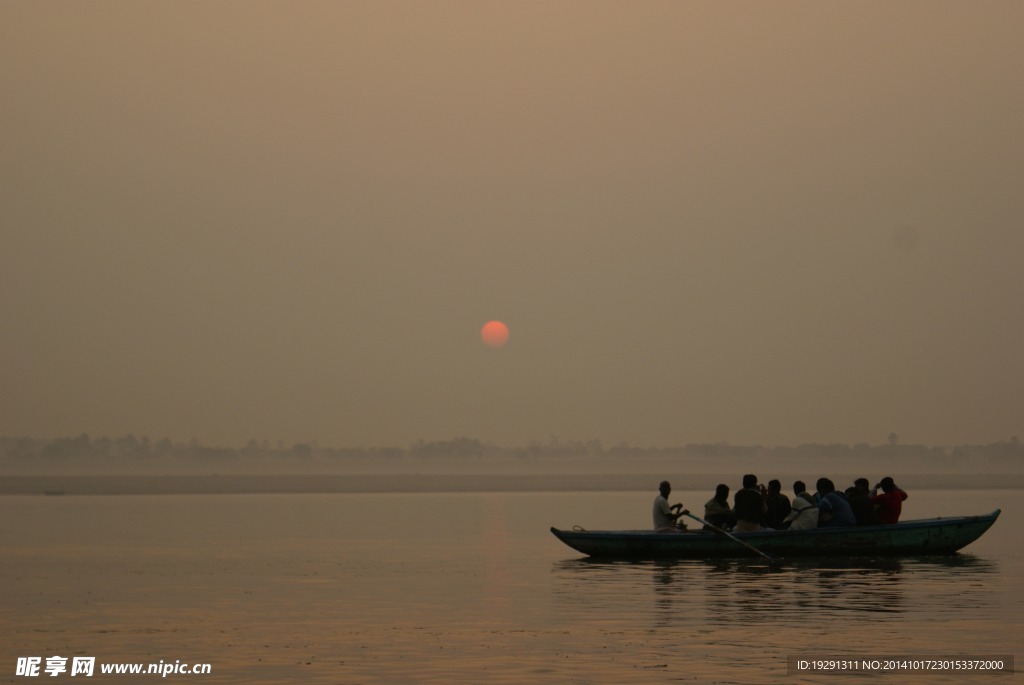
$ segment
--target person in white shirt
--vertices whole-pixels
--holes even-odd
[[[654,499],[653,514],[653,524],[656,531],[662,532],[677,531],[677,520],[682,516],[689,514],[688,510],[684,509],[682,503],[669,505],[668,497],[671,492],[671,484],[667,481],[662,481],[659,487],[659,495]]]
[[[784,526],[791,530],[804,530],[818,527],[819,510],[814,497],[807,492],[805,484],[799,480],[794,483],[794,497],[789,515],[784,520]]]

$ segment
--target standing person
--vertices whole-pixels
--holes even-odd
[[[872,501],[869,489],[869,481],[865,478],[858,478],[853,487],[847,489],[846,494],[856,519],[858,525],[877,525],[880,521],[876,506]]]
[[[762,530],[761,522],[766,512],[766,507],[764,497],[765,491],[763,486],[758,486],[756,475],[748,474],[743,476],[743,488],[737,492],[734,498],[734,510],[737,521],[734,531],[739,532],[750,532]]]
[[[791,511],[791,504],[789,498],[781,492],[781,483],[778,479],[769,480],[767,494],[765,495],[766,513],[766,526],[773,529],[782,529],[784,521]]]
[[[728,530],[734,526],[736,521],[735,515],[728,502],[729,488],[726,484],[719,484],[716,488],[715,496],[705,504],[704,513],[705,520],[712,525]]]
[[[668,480],[660,482],[659,495],[655,498],[653,508],[653,522],[655,530],[661,532],[675,531],[678,519],[682,516],[688,514],[688,510],[684,509],[681,502],[669,506],[668,497],[671,492],[671,486]]]
[[[871,501],[879,507],[879,518],[881,524],[893,524],[897,523],[901,514],[902,504],[909,496],[896,485],[891,477],[884,477],[871,494]],[[876,493],[879,488],[883,490],[882,494]]]
[[[812,495],[808,493],[804,481],[796,480],[793,486],[795,496],[792,502],[791,512],[786,518],[784,522],[790,530],[804,530],[816,528],[818,524],[819,514],[817,502]]]
[[[856,526],[856,519],[845,495],[836,491],[833,482],[827,478],[820,478],[816,483],[818,497],[819,517],[819,527],[833,527]]]

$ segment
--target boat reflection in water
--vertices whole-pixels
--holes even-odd
[[[762,622],[767,614],[804,614],[808,612],[837,612],[900,613],[903,609],[906,575],[903,562],[884,558],[878,561],[859,561],[855,563],[809,563],[804,561],[785,568],[766,567],[759,569],[749,564],[741,569],[727,563],[714,563],[705,575],[704,603],[708,619],[713,622],[730,622],[735,621]]]
[[[967,609],[982,609],[996,601],[994,591],[985,589],[986,578],[998,573],[997,563],[969,555],[944,556],[895,559],[891,558],[797,559],[774,565],[756,559],[613,561],[584,558],[554,564],[555,593],[563,611],[579,615],[598,609],[607,616],[618,610],[628,616],[648,596],[647,621],[653,613],[656,627],[678,626],[692,621],[704,627],[747,624],[800,625],[827,615],[849,623],[897,620],[906,611],[924,613],[936,618]]]

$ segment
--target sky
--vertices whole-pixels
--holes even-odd
[[[656,447],[705,442],[775,445],[901,441],[937,445],[993,442],[1021,434],[1024,414],[1024,77],[1024,4],[1017,2],[608,2],[600,0],[526,2],[33,2],[0,2],[0,436],[134,435],[239,447],[250,439],[346,446],[393,446],[465,436],[508,447],[551,438]],[[506,322],[511,336],[502,348],[482,344],[479,329],[491,319]]]

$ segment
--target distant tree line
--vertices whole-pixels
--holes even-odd
[[[193,440],[186,443],[176,443],[164,438],[154,442],[146,437],[94,438],[83,434],[75,437],[46,439],[0,437],[0,463],[27,465],[66,464],[185,461],[212,464],[220,463],[320,461],[336,463],[354,459],[378,460],[505,457],[528,460],[568,458],[575,459],[598,458],[636,459],[648,458],[694,457],[714,460],[804,458],[808,459],[855,460],[860,458],[921,459],[948,463],[975,460],[993,462],[1024,463],[1024,448],[1016,436],[994,443],[948,447],[902,444],[891,434],[884,444],[804,444],[797,446],[774,447],[732,445],[725,443],[695,444],[673,447],[638,447],[622,443],[609,447],[603,446],[600,440],[564,440],[556,436],[519,447],[504,447],[466,437],[440,441],[418,441],[407,447],[323,447],[315,443],[286,443],[251,440],[240,448],[210,447]]]

